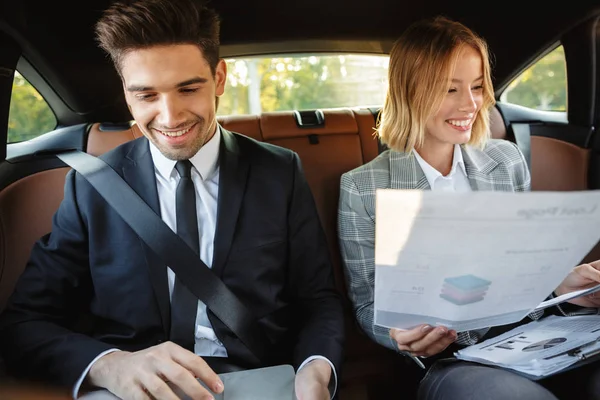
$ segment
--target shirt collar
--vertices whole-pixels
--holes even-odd
[[[444,176],[438,171],[434,168],[421,157],[416,150],[413,150],[415,157],[427,179],[431,187],[437,178]],[[452,177],[456,172],[457,168],[461,169],[465,176],[467,177],[466,170],[460,145],[455,144],[451,171],[446,177]]]
[[[217,125],[215,133],[211,139],[201,147],[199,151],[194,156],[190,158],[190,161],[199,174],[202,180],[210,178],[217,168],[221,136],[219,125]],[[170,179],[174,171],[176,161],[169,159],[162,154],[154,144],[150,141],[150,149],[156,172],[166,179]]]

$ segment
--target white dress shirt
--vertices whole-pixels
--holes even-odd
[[[467,175],[461,149],[459,145],[455,144],[451,171],[445,176],[443,175],[429,164],[420,156],[416,150],[413,150],[416,159],[424,174],[432,191],[466,192],[472,191]]]
[[[208,267],[212,266],[214,239],[216,224],[219,178],[219,170],[218,159],[221,136],[218,128],[217,131],[209,141],[189,160],[192,164],[191,176],[196,194],[196,206],[198,225],[200,258]],[[176,233],[176,189],[180,179],[179,175],[175,167],[176,161],[167,158],[150,142],[150,150],[155,168],[156,180],[162,220]],[[227,357],[226,349],[216,336],[207,315],[206,305],[199,301],[196,315],[194,352],[198,355],[220,357]],[[170,297],[172,295],[175,278],[174,272],[168,268],[168,281]]]
[[[200,243],[200,258],[208,267],[212,267],[218,200],[219,176],[219,153],[221,138],[221,132],[218,126],[215,133],[190,160],[193,166],[191,174],[196,194],[196,205]],[[166,158],[150,141],[150,150],[153,161],[162,220],[176,233],[176,190],[180,177],[175,167],[176,161]],[[198,301],[195,323],[195,340],[194,353],[200,356],[227,357],[227,351],[223,345],[218,339],[207,316],[206,306],[202,301]],[[328,362],[332,369],[332,378],[329,385],[332,398],[335,393],[337,385],[337,376],[334,366],[327,358],[317,355],[313,355],[305,360],[298,369],[315,359],[322,359]],[[119,349],[110,349],[98,355],[83,372],[73,389],[73,396],[76,400],[80,387],[91,366],[101,357]],[[168,283],[170,298],[172,295],[175,278],[174,272],[168,268]]]

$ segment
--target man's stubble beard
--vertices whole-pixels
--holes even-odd
[[[204,118],[200,118],[198,119],[194,128],[199,133],[191,144],[185,147],[179,148],[173,148],[166,146],[159,141],[161,140],[151,140],[154,144],[163,155],[168,159],[176,161],[187,160],[191,158],[209,141],[209,137],[215,132],[216,126],[216,116],[213,122],[206,130],[206,122]],[[156,135],[150,136],[154,139],[162,134],[153,131],[148,127],[147,129]]]

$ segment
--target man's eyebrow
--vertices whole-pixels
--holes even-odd
[[[127,91],[130,92],[138,92],[149,91],[153,90],[153,87],[149,86],[132,85],[127,87]]]
[[[179,88],[194,84],[203,84],[208,82],[208,78],[196,77],[177,83],[174,87]],[[137,92],[152,91],[156,89],[152,86],[132,85],[127,87],[127,92]]]
[[[179,83],[175,86],[178,88],[179,88],[194,84],[203,84],[209,81],[207,80],[209,79],[200,77],[196,77]]]
[[[452,79],[452,82],[455,83],[462,83],[463,81],[459,79]],[[482,74],[481,76],[475,79],[474,82],[477,81],[482,80],[484,78]]]

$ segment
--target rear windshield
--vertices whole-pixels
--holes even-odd
[[[263,112],[286,110],[302,110],[322,108],[357,107],[380,106],[383,101],[387,84],[388,56],[349,54],[314,55],[238,58],[226,59],[228,74],[225,94],[220,98],[218,115],[255,114]]]

